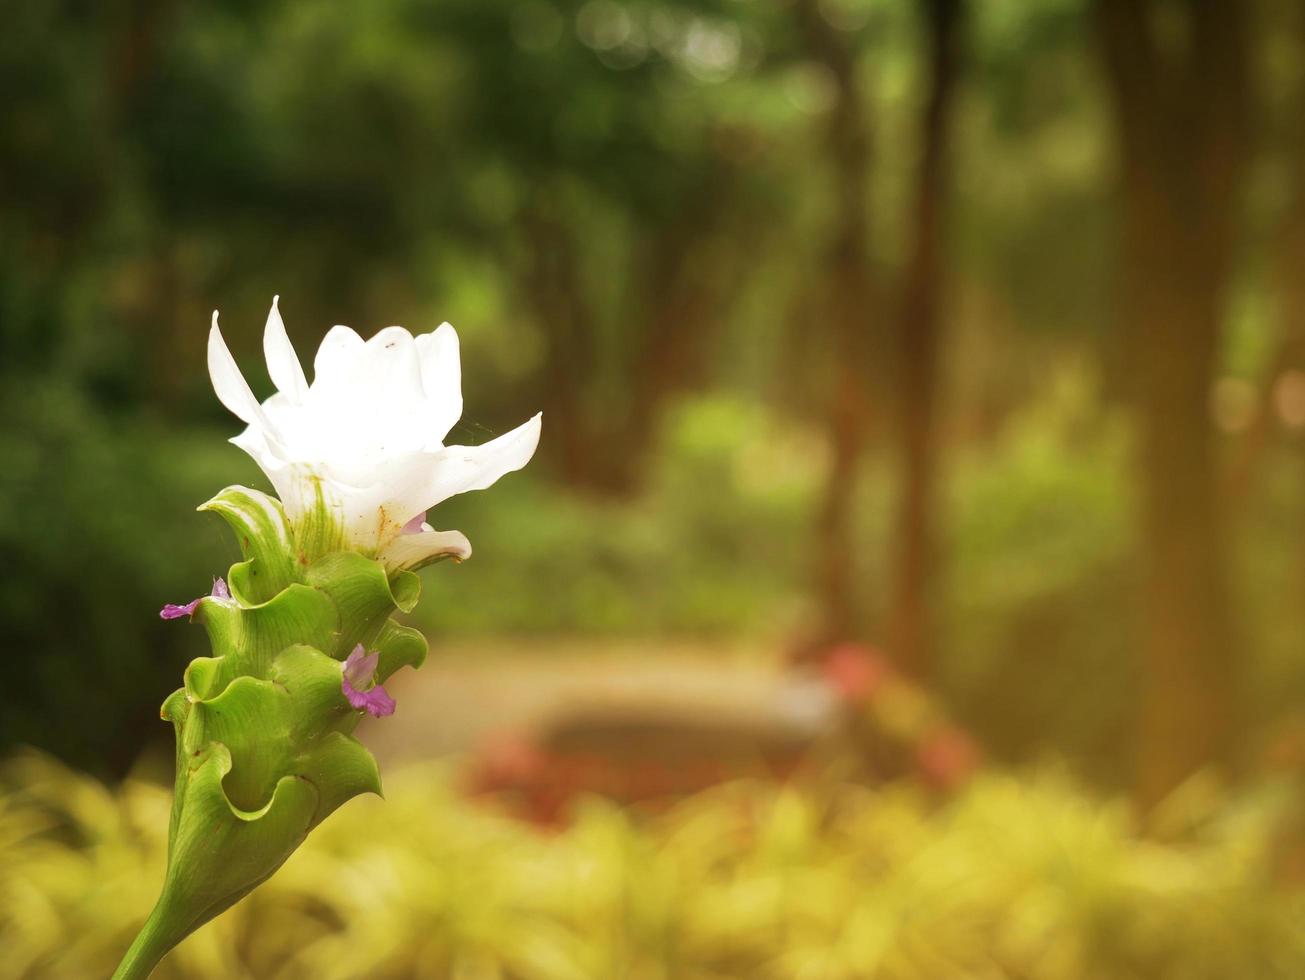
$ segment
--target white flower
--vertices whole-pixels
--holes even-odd
[[[249,426],[231,441],[249,454],[265,472],[280,497],[297,537],[344,537],[340,544],[381,558],[390,567],[413,568],[445,555],[462,559],[471,555],[470,543],[459,531],[435,531],[424,520],[427,509],[456,494],[488,487],[506,473],[520,469],[532,458],[540,435],[541,415],[481,446],[443,446],[443,439],[463,413],[458,338],[449,323],[415,338],[400,326],[388,327],[366,341],[348,327],[335,326],[325,335],[314,361],[314,380],[310,386],[289,340],[274,297],[263,339],[269,374],[278,391],[260,405],[239,370],[218,330],[216,310],[208,341],[208,367],[217,398]]]

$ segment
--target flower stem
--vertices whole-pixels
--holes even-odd
[[[174,930],[164,921],[163,904],[161,899],[144,924],[110,980],[146,980],[161,960],[179,941]]]

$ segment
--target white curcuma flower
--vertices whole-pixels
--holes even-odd
[[[219,331],[215,310],[208,345],[208,367],[217,398],[249,426],[231,441],[257,461],[277,491],[297,537],[342,538],[339,544],[378,557],[390,568],[414,568],[444,556],[465,559],[472,552],[468,541],[459,531],[437,531],[425,522],[426,510],[457,493],[487,488],[505,474],[522,468],[532,457],[540,436],[541,415],[480,446],[445,446],[442,441],[463,412],[458,337],[449,323],[415,338],[403,327],[387,327],[366,341],[348,327],[335,326],[327,333],[317,352],[311,386],[287,335],[275,297],[267,320],[263,343],[268,370],[277,392],[260,404],[240,372]]]

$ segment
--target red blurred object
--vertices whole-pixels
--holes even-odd
[[[656,810],[675,800],[741,775],[782,780],[791,777],[809,757],[814,738],[778,723],[751,725],[719,719],[704,720],[647,712],[641,714],[579,711],[558,719],[536,733],[502,735],[486,742],[471,761],[465,784],[469,795],[492,797],[517,816],[546,827],[563,824],[569,804],[583,794],[598,794],[625,805]]]
[[[965,731],[951,724],[946,724],[932,732],[919,743],[916,750],[916,762],[919,775],[932,787],[944,791],[952,791],[963,785],[977,770],[981,762],[981,753],[977,744]]]
[[[679,710],[665,704],[576,706],[532,732],[502,735],[486,742],[471,760],[467,783],[470,795],[491,797],[515,815],[543,826],[561,826],[572,801],[585,794],[601,795],[623,805],[652,810],[722,782],[741,777],[785,780],[835,753],[858,760],[859,779],[874,783],[910,777],[943,794],[961,787],[981,764],[981,751],[972,736],[950,721],[929,694],[897,671],[885,653],[871,646],[845,643],[824,651],[814,644],[791,666],[788,691],[795,696],[777,703],[772,715],[747,719]],[[804,709],[784,711],[796,699]]]
[[[833,648],[823,660],[823,674],[843,700],[857,704],[868,702],[895,676],[895,671],[885,656],[873,647],[847,643]]]
[[[490,793],[534,783],[548,771],[549,761],[538,745],[525,735],[514,733],[502,733],[485,741],[478,750],[476,764],[468,774],[468,788],[473,794]]]

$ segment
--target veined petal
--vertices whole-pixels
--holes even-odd
[[[207,348],[207,364],[214,390],[220,402],[239,418],[251,425],[265,426],[265,420],[260,405],[240,371],[221,334],[218,325],[218,312],[214,310]]]
[[[307,381],[301,364],[290,341],[279,310],[279,296],[274,296],[273,303],[268,315],[264,333],[263,344],[269,374],[275,386],[296,404],[301,403],[308,389]]]
[[[420,361],[422,382],[427,402],[431,426],[429,446],[439,445],[463,413],[461,382],[459,342],[455,329],[447,322],[442,324],[433,332],[416,336],[416,345]]]
[[[471,556],[472,550],[469,541],[461,532],[454,530],[447,531],[427,530],[422,532],[401,534],[382,549],[378,557],[384,562],[388,569],[402,569],[413,570],[445,557],[461,562]]]

